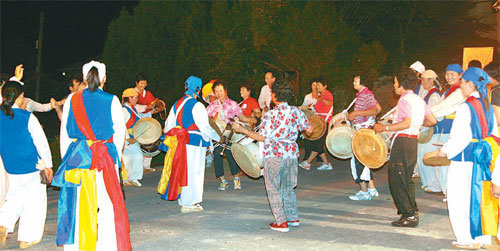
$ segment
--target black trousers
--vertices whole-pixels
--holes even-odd
[[[325,153],[325,147],[327,132],[325,132],[322,137],[316,140],[312,141],[311,142],[311,151],[319,152],[317,153],[319,154]],[[308,155],[307,157],[309,157]]]
[[[213,153],[214,155],[214,169],[216,178],[218,178],[224,175],[223,162],[223,157],[219,154],[223,151],[221,146],[216,146]],[[225,148],[224,153],[226,156],[230,166],[231,174],[234,175],[239,173],[240,169],[235,160],[230,150],[226,149]],[[229,146],[231,146],[231,143],[229,143]]]
[[[415,191],[414,184],[411,178],[417,159],[417,147],[418,143],[417,139],[404,137],[397,137],[394,142],[393,146],[391,150],[390,159],[388,163],[388,179],[390,191],[399,214],[403,215],[405,217],[413,216],[418,210],[415,199]]]

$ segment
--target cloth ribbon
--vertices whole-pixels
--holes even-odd
[[[168,146],[168,150],[165,156],[164,166],[159,184],[157,189],[158,193],[162,195],[161,198],[168,200],[177,200],[180,196],[183,187],[188,185],[187,176],[187,168],[186,145],[189,141],[189,134],[187,130],[180,127],[181,126],[176,126],[167,132],[163,143]]]
[[[81,187],[80,200],[80,221],[85,220],[79,223],[79,249],[84,250],[95,250],[97,239],[97,206],[95,178],[95,171],[103,172],[103,178],[107,193],[113,205],[115,228],[117,243],[117,250],[132,250],[129,234],[130,231],[128,217],[122,192],[113,160],[105,143],[112,143],[112,137],[108,140],[97,140],[94,134],[86,113],[83,101],[82,92],[77,92],[73,97],[71,101],[72,108],[76,123],[78,127],[87,140],[80,139],[76,144],[80,150],[77,154],[73,154],[73,151],[68,151],[66,155],[79,157],[83,156],[86,160],[91,159],[90,165],[80,165],[83,163],[74,163],[69,166],[65,166],[61,169],[74,169],[74,171],[66,171],[64,177],[65,180],[61,182],[65,188],[68,183],[79,184]],[[76,209],[76,187],[72,187],[62,200],[68,200],[63,206],[63,211],[66,211],[73,206],[72,210]],[[75,223],[73,217],[71,224],[73,229],[64,228],[69,232],[61,234],[66,237],[64,244],[74,244],[74,229]],[[78,158],[69,159],[77,162]],[[58,227],[60,222],[58,214]],[[74,205],[69,205],[70,200]],[[70,196],[74,196],[73,199],[69,199]],[[92,231],[95,225],[95,232]],[[61,220],[65,220],[63,215]],[[85,229],[90,226],[91,229]],[[59,202],[61,205],[61,198]]]

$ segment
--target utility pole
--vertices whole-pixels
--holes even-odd
[[[35,100],[39,100],[40,85],[41,69],[42,51],[43,31],[44,16],[44,12],[40,12],[40,17],[39,34],[38,39],[36,42],[37,56],[36,78]]]

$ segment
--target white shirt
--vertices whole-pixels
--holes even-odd
[[[442,152],[447,154],[448,159],[451,159],[463,151],[472,140],[472,131],[470,125],[471,119],[469,106],[465,102],[461,103],[456,111],[455,118],[452,125],[449,138],[448,140],[441,149]],[[479,92],[475,92],[470,95],[479,98]],[[492,130],[492,135],[498,136],[498,130]]]
[[[400,106],[399,102],[407,102],[411,110],[410,113],[410,127],[398,132],[405,134],[412,135],[419,135],[420,129],[423,123],[425,117],[426,109],[426,105],[424,100],[417,95],[410,91],[409,93],[404,93],[398,102],[398,109]],[[394,116],[397,119],[393,123],[401,122],[401,120],[398,120],[398,114],[399,112],[397,108]]]
[[[429,100],[427,104],[430,107],[428,108],[432,107],[440,102],[441,102],[441,97],[438,92],[434,92],[429,98]],[[425,100],[424,98],[425,98],[429,91],[424,89],[422,85],[421,88],[419,90],[418,96]]]
[[[33,140],[35,146],[39,155],[43,161],[45,165],[45,167],[50,168],[53,166],[51,153],[47,138],[37,118],[31,113],[28,122],[28,130]],[[19,108],[15,103],[11,108]],[[44,167],[39,167],[37,164],[37,168],[42,168]]]
[[[115,144],[116,150],[120,159],[121,159],[125,138],[126,132],[127,132],[126,125],[124,122],[122,108],[121,104],[117,97],[113,95],[113,99],[111,105],[111,114],[113,125],[114,134],[113,135],[113,143]],[[66,127],[70,107],[71,107],[70,103],[74,93],[71,93],[66,100],[63,109],[60,131],[60,148],[61,158],[64,157],[69,146],[73,141],[68,135]]]
[[[266,107],[270,108],[271,100],[271,92],[270,88],[267,84],[262,87],[258,100],[259,105],[261,109],[264,109]]]
[[[304,98],[304,100],[302,106],[306,106],[315,105],[317,101],[317,100],[312,97],[312,93],[307,94]]]
[[[210,141],[211,139],[216,141],[220,141],[220,137],[214,129],[209,125],[208,116],[207,112],[203,104],[197,101],[192,110],[193,119],[196,125],[199,129],[202,137],[205,141]],[[174,112],[173,105],[165,122],[164,133],[167,133],[171,129],[176,126],[176,115]]]
[[[24,98],[27,100],[26,111],[33,112],[47,112],[52,110],[50,103],[42,104],[35,101],[29,98]]]
[[[458,88],[446,98],[444,99],[439,103],[430,108],[433,114],[436,118],[441,117],[443,117],[449,115],[453,113],[458,109],[459,105],[463,103],[466,100],[463,96],[462,89]]]

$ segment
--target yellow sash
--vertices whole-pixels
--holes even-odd
[[[483,181],[481,201],[481,219],[482,231],[484,235],[489,235],[496,236],[498,229],[499,200],[491,195],[490,189],[491,185],[491,181]],[[495,166],[495,162],[500,152],[500,147],[495,140],[487,136],[484,140],[488,142],[492,149],[492,158],[490,168],[492,174]]]

